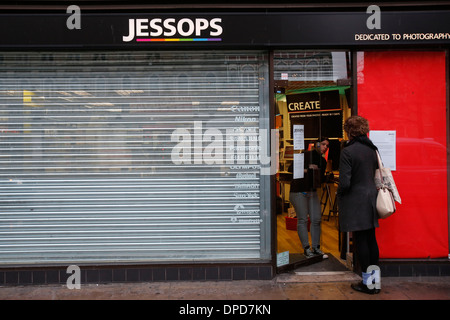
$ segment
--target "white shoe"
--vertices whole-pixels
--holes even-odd
[[[322,255],[323,260],[324,259],[328,259],[328,255],[326,254],[318,248],[313,248],[313,253],[316,255]]]

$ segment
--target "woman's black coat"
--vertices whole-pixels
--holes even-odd
[[[339,184],[337,192],[339,213],[340,232],[350,232],[370,229],[378,227],[378,217],[376,209],[377,190],[374,181],[375,170],[378,166],[376,152],[374,149],[367,145],[355,140],[350,142],[350,144],[341,151],[339,170]]]

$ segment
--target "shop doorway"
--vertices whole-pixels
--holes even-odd
[[[325,258],[346,266],[347,238],[339,232],[339,215],[336,197],[336,192],[339,181],[339,174],[338,170],[341,145],[344,139],[343,121],[350,116],[352,104],[352,90],[350,78],[350,55],[346,52],[284,51],[274,53],[274,90],[276,127],[279,132],[279,169],[276,176],[277,244],[277,272],[280,273],[311,265],[319,265]],[[300,155],[317,147],[316,143],[325,137],[329,138],[329,148],[323,156],[326,160],[325,182],[321,183],[317,190],[322,217],[321,228],[320,249],[326,254],[306,257],[297,230],[297,214],[290,200],[290,186],[294,176],[293,167],[297,165],[303,165]],[[311,232],[307,233],[311,245]],[[310,232],[310,223],[307,228]]]

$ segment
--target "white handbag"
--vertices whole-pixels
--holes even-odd
[[[380,189],[379,188],[377,197],[376,206],[379,218],[384,219],[388,217],[393,214],[396,210],[395,203],[393,196],[389,189],[385,187],[384,187]]]
[[[388,217],[393,214],[396,210],[394,193],[398,194],[397,195],[398,202],[401,203],[401,200],[394,182],[390,169],[383,166],[379,153],[376,150],[378,161],[379,167],[376,171],[375,176],[375,184],[377,185],[378,193],[377,197],[376,206],[379,218],[384,219]]]

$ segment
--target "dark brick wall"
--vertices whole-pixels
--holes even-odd
[[[430,276],[450,276],[450,259],[417,260],[401,259],[388,259],[380,261],[380,268],[382,276],[391,277],[407,277]]]
[[[245,280],[271,280],[276,276],[272,265],[237,265],[193,266],[175,265],[177,266],[117,266],[103,267],[81,266],[81,284],[133,282],[178,281],[222,281]],[[446,259],[428,260],[409,260],[394,259],[379,261],[382,277],[407,277],[430,276],[450,276],[450,260]],[[13,268],[0,270],[0,286],[56,284],[66,284],[68,278],[71,274],[66,273],[66,267],[54,268]]]
[[[273,279],[274,275],[273,267],[270,265],[227,265],[225,266],[167,266],[161,267],[157,266],[145,267],[112,267],[108,268],[80,267],[81,273],[81,284],[109,283],[120,282],[142,282],[165,281],[221,281],[244,280],[268,280]],[[66,273],[66,268],[60,268],[20,269],[0,270],[0,285],[10,286],[15,285],[65,284],[68,278],[71,274]]]

